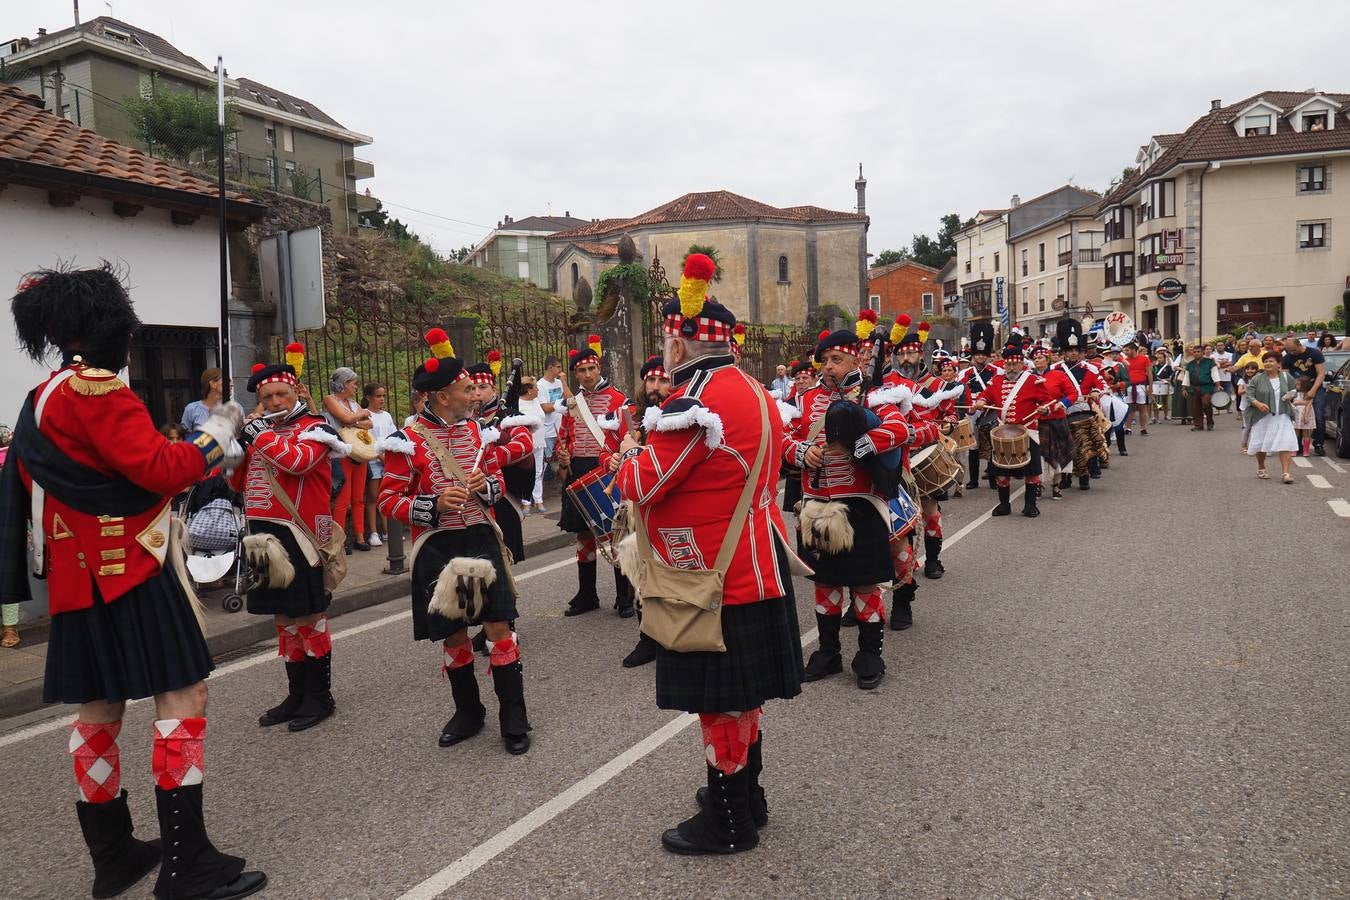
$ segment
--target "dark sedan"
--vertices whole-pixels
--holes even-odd
[[[1326,351],[1327,365],[1327,375],[1324,381],[1327,390],[1325,427],[1328,439],[1334,442],[1336,454],[1342,458],[1350,458],[1350,403],[1346,403],[1346,395],[1350,388],[1350,353],[1331,351]]]

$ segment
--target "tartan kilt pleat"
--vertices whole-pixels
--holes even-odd
[[[1067,470],[1074,462],[1074,445],[1067,419],[1042,419],[1039,423],[1040,450],[1043,463],[1062,471]]]
[[[889,583],[894,575],[889,543],[889,528],[872,503],[862,497],[847,497],[835,502],[843,502],[848,508],[849,523],[854,529],[853,549],[837,554],[828,554],[803,546],[803,558],[815,573],[808,578],[818,584],[833,585],[864,585]]]
[[[441,641],[471,624],[482,622],[508,622],[517,618],[516,597],[505,574],[505,565],[496,536],[490,525],[480,524],[461,529],[439,531],[429,536],[421,547],[413,564],[411,576],[411,591],[413,634],[415,640]],[[450,560],[459,557],[491,560],[498,575],[487,590],[482,614],[472,623],[450,619],[427,610],[439,576]]]

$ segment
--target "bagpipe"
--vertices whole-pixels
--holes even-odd
[[[505,439],[505,430],[518,424],[507,421],[514,417],[520,417],[519,401],[522,390],[522,378],[523,362],[522,358],[514,358],[506,392],[494,415],[484,420],[480,420],[480,424],[500,431]],[[532,494],[536,475],[534,455],[530,455],[522,460],[504,467],[502,473],[507,491],[514,497],[528,499]],[[531,428],[532,441],[543,440],[537,429]]]

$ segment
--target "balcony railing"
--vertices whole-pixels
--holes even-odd
[[[1066,266],[1072,261],[1072,251],[1063,251],[1058,253],[1058,266]]]
[[[375,172],[373,163],[363,159],[353,157],[345,159],[345,170],[348,177],[358,180],[374,177]]]
[[[1101,248],[1080,248],[1078,251],[1078,263],[1089,263],[1101,261]]]

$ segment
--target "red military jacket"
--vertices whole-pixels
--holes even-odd
[[[104,602],[111,603],[161,572],[169,550],[170,509],[172,497],[201,479],[208,466],[220,462],[221,452],[213,439],[194,431],[187,441],[172,443],[159,433],[142,401],[111,372],[73,365],[57,371],[35,391],[34,402],[40,433],[72,460],[104,474],[121,477],[164,499],[138,515],[127,515],[111,509],[104,514],[82,513],[46,492],[41,505],[41,520],[50,611],[51,615],[92,607],[95,584]],[[34,489],[32,476],[21,465],[20,474],[30,497]]]
[[[244,494],[246,515],[249,519],[264,520],[294,527],[296,520],[277,498],[267,477],[266,463],[270,463],[277,482],[295,507],[303,524],[322,545],[329,541],[334,525],[332,517],[332,471],[329,462],[330,456],[345,457],[351,452],[323,417],[317,415],[302,404],[293,413],[293,418],[277,422],[257,435],[247,447],[245,463],[232,474],[232,486]],[[297,542],[312,566],[322,562],[302,532],[296,534]]]
[[[912,382],[897,376],[902,381],[908,383],[880,387],[868,392],[867,405],[879,414],[882,408],[888,407],[896,411],[903,419],[911,434],[910,439],[900,447],[903,468],[909,471],[911,454],[940,440],[940,428],[925,411],[913,406],[914,391]]]
[[[1078,391],[1069,378],[1060,370],[1050,367],[1043,373],[1039,373],[1046,391],[1056,402],[1050,404],[1049,411],[1042,417],[1048,419],[1064,419],[1067,415],[1066,404],[1071,405],[1078,400]]]
[[[635,501],[657,556],[672,567],[704,570],[714,565],[724,540],[736,540],[736,549],[724,582],[723,603],[738,605],[786,595],[791,575],[779,567],[775,547],[778,543],[789,553],[783,520],[775,500],[782,439],[773,402],[764,387],[735,367],[731,355],[701,357],[672,371],[673,394],[659,407],[648,408],[643,418],[648,443],[626,455],[615,477],[624,499]],[[753,465],[762,435],[755,393],[763,394],[769,418],[767,455],[758,478],[742,533],[728,536],[729,521]]]
[[[1003,421],[1021,424],[1034,431],[1038,428],[1039,414],[1037,408],[1055,400],[1043,380],[1029,368],[1016,378],[1012,378],[1005,373],[1000,373],[980,395],[978,399],[985,401],[991,409],[995,410]],[[1005,414],[1003,408],[1010,395],[1012,399]]]
[[[436,505],[437,499],[444,490],[459,483],[451,474],[445,472],[423,436],[408,428],[396,432],[382,441],[380,446],[385,452],[385,474],[378,501],[380,512],[410,527],[415,550],[419,540],[437,530],[462,528],[489,523],[489,514],[480,503],[470,501],[460,510],[438,511]],[[485,491],[479,495],[489,507],[501,497],[504,489],[495,454],[484,452],[480,459],[479,452],[483,445],[483,436],[478,422],[468,418],[450,425],[427,409],[418,415],[417,424],[427,429],[443,443],[467,474],[477,465],[488,476]]]
[[[885,500],[889,498],[874,487],[870,476],[853,455],[852,448],[844,449],[827,444],[823,428],[819,428],[813,439],[811,433],[816,421],[824,417],[831,403],[842,396],[822,386],[809,390],[802,398],[802,414],[789,428],[782,452],[784,461],[802,469],[803,494],[805,498],[827,500],[853,496],[874,495]],[[878,455],[914,442],[915,432],[898,409],[889,404],[883,404],[873,409],[882,420],[880,425],[866,432]],[[824,465],[818,470],[804,467],[805,454],[811,446],[821,446],[825,455]]]
[[[1062,361],[1054,365],[1052,369],[1062,372],[1068,379],[1075,389],[1074,402],[1086,400],[1088,394],[1107,390],[1095,367],[1085,361],[1080,361],[1076,364],[1071,365],[1066,361]]]
[[[969,397],[973,398],[979,395],[988,385],[992,380],[994,376],[1001,373],[1002,368],[993,362],[989,362],[981,369],[973,365],[961,371],[957,378],[969,386]]]
[[[627,410],[628,402],[624,395],[610,384],[607,379],[602,379],[594,391],[580,390],[568,404],[568,408],[560,421],[557,447],[563,449],[571,458],[597,458],[604,464],[610,455],[617,453],[624,435],[628,433],[631,423]],[[597,444],[593,436],[571,404],[586,402],[602,433],[603,447]]]
[[[503,468],[532,458],[534,449],[534,431],[543,428],[543,422],[536,417],[523,414],[503,417],[494,427],[485,420],[480,426],[480,435],[483,443],[489,446],[488,452],[495,458],[498,468]],[[497,400],[492,405],[481,412],[485,416],[496,416],[501,411]]]

